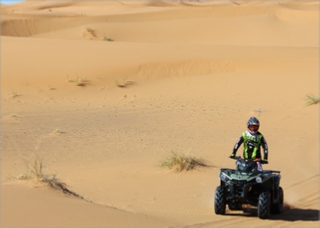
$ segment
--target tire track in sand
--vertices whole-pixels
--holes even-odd
[[[315,174],[317,175],[314,175],[307,179],[300,181],[298,181],[291,185],[287,187],[286,186],[286,190],[291,190],[302,186],[303,185],[313,182],[316,180],[319,180],[319,174]]]

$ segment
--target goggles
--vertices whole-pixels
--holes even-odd
[[[249,124],[248,129],[255,131],[256,131],[260,128],[259,127],[258,125],[250,125]]]

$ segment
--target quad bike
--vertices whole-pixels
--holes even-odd
[[[268,170],[259,171],[257,164],[261,159],[250,160],[252,159],[243,159],[239,156],[235,156],[236,162],[236,169],[221,168],[219,176],[221,185],[216,188],[214,204],[215,213],[222,215],[226,213],[226,204],[230,210],[244,210],[242,205],[249,205],[257,208],[257,214],[260,219],[267,219],[271,213],[274,214],[280,214],[283,210],[284,194],[283,190],[280,186],[280,177],[281,179],[280,171]]]

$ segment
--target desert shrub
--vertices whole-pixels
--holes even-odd
[[[12,91],[11,96],[12,100],[13,99],[17,97],[22,96],[20,94],[15,91]]]
[[[320,97],[317,97],[313,95],[307,95],[306,100],[306,101],[305,105],[307,106],[314,105],[320,103]]]
[[[67,81],[73,83],[75,83],[76,87],[77,86],[83,87],[89,84],[89,81],[87,80],[82,76],[77,76],[76,79],[70,79],[68,76],[67,79],[68,77]]]
[[[172,169],[179,172],[183,171],[187,171],[196,169],[198,167],[208,167],[207,163],[203,159],[194,157],[194,156],[187,155],[181,152],[175,152],[173,151],[169,157],[161,162],[160,166],[161,168]]]
[[[115,41],[109,37],[105,35],[103,37],[104,42],[105,41],[111,41],[109,42]]]
[[[132,81],[128,79],[123,79],[120,81],[116,80],[115,82],[116,86],[120,88],[124,88],[130,85],[134,85],[135,83]]]
[[[94,37],[97,37],[96,33],[94,29],[88,27],[87,29],[86,27],[86,31],[85,29],[86,33],[90,34]]]
[[[42,159],[40,159],[38,155],[33,154],[28,158],[26,160],[26,169],[25,173],[21,174],[22,175],[17,176],[17,179],[22,180],[35,180],[39,182],[44,183],[50,187],[56,190],[58,190],[66,194],[69,194],[75,196],[79,198],[84,198],[79,195],[69,190],[66,184],[61,181],[54,175],[45,174],[44,172]]]

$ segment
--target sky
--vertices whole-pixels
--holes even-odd
[[[5,4],[12,4],[23,1],[24,0],[0,0],[0,3]]]

